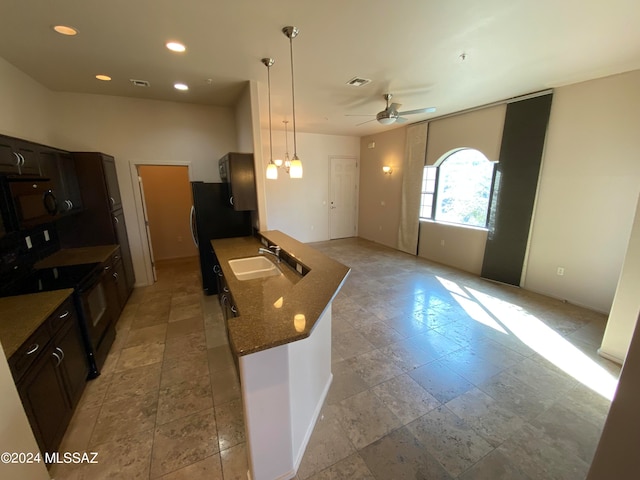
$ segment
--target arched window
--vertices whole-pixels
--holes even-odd
[[[494,164],[488,160],[484,154],[474,149],[464,148],[454,151],[433,166],[424,167],[421,209],[421,218],[485,228],[488,220],[488,212],[494,168]]]

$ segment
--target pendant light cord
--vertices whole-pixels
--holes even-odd
[[[273,164],[273,160],[272,127],[271,104],[271,99],[270,76],[270,67],[271,66],[267,65],[268,75],[268,95],[269,121],[270,153],[270,164]]]
[[[294,159],[297,159],[296,129],[295,99],[295,89],[294,72],[293,49],[292,43],[293,41],[293,35],[289,37],[290,41],[290,51],[291,67],[292,89],[292,99],[293,121],[294,148]]]

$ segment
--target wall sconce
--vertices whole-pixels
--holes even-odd
[[[382,168],[384,174],[392,174],[393,170],[391,166],[387,165],[384,165]]]

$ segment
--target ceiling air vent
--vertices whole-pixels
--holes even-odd
[[[134,86],[141,87],[150,87],[150,83],[148,81],[144,80],[130,79],[130,81]]]
[[[349,85],[359,87],[363,86],[367,84],[371,83],[371,80],[358,77],[354,77],[346,83]]]

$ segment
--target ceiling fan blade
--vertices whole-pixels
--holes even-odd
[[[390,110],[397,110],[403,104],[396,103],[392,103],[389,107]]]
[[[374,119],[368,120],[367,121],[356,124],[356,126],[359,126],[364,124],[369,123],[373,121],[376,121],[375,117]]]
[[[408,119],[403,117],[397,117],[395,121],[395,123],[404,123],[408,121]]]
[[[351,117],[360,116],[376,116],[376,114],[345,114],[345,116],[353,116]]]
[[[436,107],[427,107],[427,108],[405,111],[398,112],[399,115],[408,115],[417,114],[428,113],[432,113],[436,111]]]

